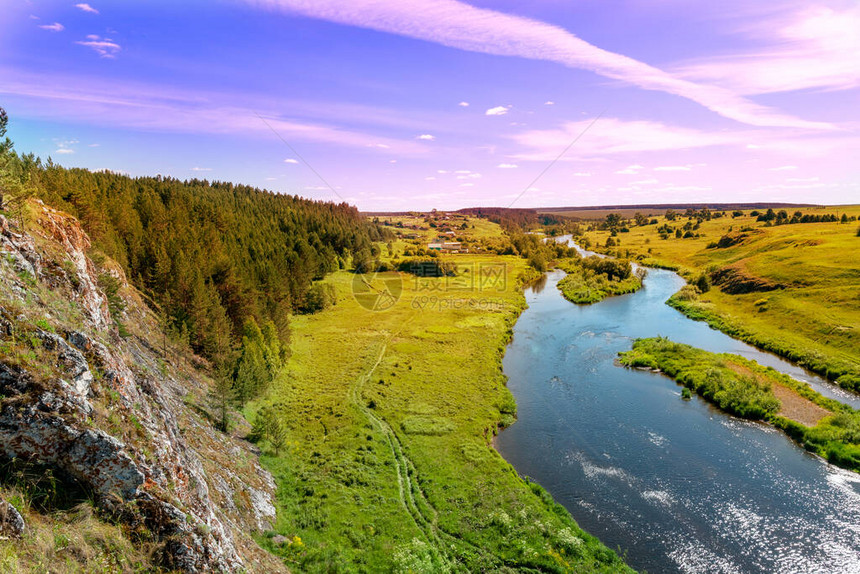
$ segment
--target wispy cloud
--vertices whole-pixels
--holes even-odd
[[[240,134],[245,137],[272,138],[272,131],[256,116],[258,111],[276,131],[289,141],[312,141],[378,151],[395,151],[399,155],[417,156],[427,153],[427,147],[412,139],[404,140],[389,138],[313,119],[295,120],[282,118],[279,109],[290,109],[292,116],[298,112],[323,115],[334,120],[351,118],[356,108],[344,105],[318,110],[314,102],[272,100],[244,95],[241,99],[232,94],[172,89],[166,86],[113,80],[108,81],[89,76],[55,74],[50,77],[25,71],[0,67],[0,94],[16,97],[21,114],[27,117],[51,120],[85,122],[97,126],[177,133],[214,134]],[[236,106],[237,99],[243,101],[247,107]]]
[[[111,59],[115,58],[117,53],[121,50],[121,46],[109,38],[102,38],[97,35],[88,35],[86,41],[78,41],[75,43],[92,49],[103,58],[107,58]]]
[[[510,109],[510,106],[497,106],[486,110],[485,115],[490,116],[499,116],[507,114]]]
[[[551,101],[548,101],[544,102],[544,105],[550,106],[555,105],[555,102],[550,100]]]
[[[212,168],[204,167],[198,167],[196,166],[191,168],[191,171],[196,172],[207,172],[212,171]]]
[[[860,45],[857,40],[860,29],[860,5],[854,2],[842,9],[805,5],[800,10],[778,11],[768,17],[758,17],[753,20],[739,17],[735,32],[755,39],[762,48],[738,54],[701,58],[683,63],[676,68],[676,73],[690,80],[712,82],[744,94],[759,94],[816,88],[845,89],[860,87]]]
[[[436,139],[434,135],[428,134],[422,134],[416,137],[416,139],[430,141],[432,141]]]
[[[57,22],[47,25],[40,25],[39,28],[50,31],[55,32],[61,32],[66,28],[61,24]]]
[[[682,172],[691,171],[692,168],[689,166],[660,166],[653,168],[655,171],[670,172]]]
[[[615,171],[615,174],[624,175],[638,175],[639,173],[644,167],[638,164],[634,164],[626,167],[625,169]]]
[[[497,166],[497,167],[503,169],[513,169],[518,168],[518,164],[506,163],[502,163]]]
[[[458,106],[463,107],[469,107],[470,105],[470,103],[465,101],[460,101],[462,102],[459,102]]]
[[[75,7],[85,12],[95,14],[99,14],[99,11],[91,6],[90,4],[86,3],[79,3],[75,5]]]
[[[770,168],[770,171],[793,171],[798,169],[798,167],[793,165],[783,165],[785,166],[773,167],[775,168]]]
[[[424,40],[463,50],[503,56],[512,56],[556,62],[569,67],[589,70],[600,75],[648,90],[662,91],[689,99],[721,115],[749,125],[833,129],[831,124],[806,120],[787,115],[747,99],[723,87],[699,84],[623,55],[604,50],[585,41],[561,27],[535,20],[477,7],[455,0],[353,0],[347,3],[336,0],[244,0],[251,4],[287,12]]]
[[[741,136],[748,142],[748,136],[737,132],[708,132],[700,130],[667,125],[659,122],[645,121],[627,121],[616,118],[608,118],[604,117],[589,130],[585,137],[578,141],[574,153],[564,158],[569,160],[578,155],[590,156],[634,152],[686,149],[732,144],[736,143]],[[522,159],[550,161],[556,157],[560,150],[564,149],[591,124],[592,120],[585,120],[577,122],[567,122],[557,129],[525,131],[510,137],[529,150],[516,157]]]
[[[70,155],[75,153],[75,150],[71,147],[80,143],[78,139],[62,140],[54,139],[57,149],[52,153],[63,155]]]

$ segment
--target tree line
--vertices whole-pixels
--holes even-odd
[[[238,396],[247,398],[259,391],[259,382],[276,367],[288,348],[290,313],[316,310],[320,295],[313,282],[357,258],[367,257],[375,248],[373,242],[388,239],[390,233],[363,218],[354,206],[316,201],[226,182],[166,177],[132,177],[118,173],[63,167],[33,156],[17,154],[8,138],[0,141],[0,201],[8,209],[23,197],[36,196],[51,206],[76,216],[90,237],[94,250],[117,260],[135,287],[145,294],[163,322],[163,327],[213,363],[217,370],[236,382],[246,373],[246,385],[236,384]],[[8,119],[0,107],[0,138],[4,137]]]

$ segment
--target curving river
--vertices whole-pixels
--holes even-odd
[[[803,450],[774,428],[724,415],[700,399],[681,401],[679,385],[659,374],[621,368],[614,363],[618,352],[629,349],[634,338],[660,335],[712,351],[737,353],[811,383],[818,391],[859,408],[860,399],[793,365],[689,319],[663,303],[685,283],[676,273],[650,269],[640,292],[581,307],[566,301],[556,287],[564,272],[549,272],[544,283],[526,291],[529,308],[520,316],[503,364],[518,405],[518,422],[498,436],[497,449],[523,475],[531,476],[565,506],[582,526],[612,548],[620,550],[632,567],[654,573],[783,572],[860,573],[860,475],[836,468]]]

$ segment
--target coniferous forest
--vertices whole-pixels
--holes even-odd
[[[289,331],[289,314],[317,311],[320,299],[312,283],[353,260],[373,257],[373,242],[385,238],[385,230],[361,217],[356,209],[348,204],[314,201],[240,185],[194,179],[185,181],[164,177],[134,177],[106,171],[99,172],[63,167],[6,149],[4,172],[21,185],[16,197],[35,196],[47,204],[77,216],[90,237],[94,250],[116,260],[162,319],[166,330],[214,363],[216,369],[235,378],[238,398],[249,399],[281,362],[277,357],[286,353]]]

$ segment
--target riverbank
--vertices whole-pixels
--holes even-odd
[[[752,420],[763,420],[782,430],[805,448],[848,470],[860,471],[860,412],[816,392],[807,385],[783,374],[737,355],[710,352],[660,337],[635,340],[632,350],[620,353],[620,361],[623,366],[658,370],[728,413]]]
[[[769,226],[747,211],[739,214],[701,220],[678,215],[669,220],[662,214],[653,214],[657,223],[631,227],[613,238],[614,247],[600,249],[605,253],[639,259],[641,264],[678,270],[690,282],[706,276],[713,287],[706,291],[689,289],[674,296],[669,303],[692,319],[705,321],[713,327],[756,346],[784,357],[855,392],[860,391],[860,311],[856,303],[860,295],[860,259],[852,255],[860,253],[856,223],[822,222]],[[849,217],[860,215],[859,206],[838,206],[830,208],[807,208],[811,214],[844,213]],[[610,235],[609,231],[590,231],[587,236],[592,244],[605,245]],[[682,238],[666,232],[667,226],[677,229],[691,228]]]
[[[590,304],[599,302],[608,297],[636,292],[642,287],[642,278],[640,274],[634,273],[628,261],[611,261],[594,257],[580,260],[566,259],[558,262],[557,267],[568,274],[558,282],[558,288],[566,299],[576,304]],[[594,264],[617,264],[608,274]]]
[[[550,572],[630,572],[618,556],[585,531],[539,486],[522,478],[490,445],[499,428],[516,420],[516,407],[500,365],[513,325],[526,305],[520,284],[532,276],[523,258],[472,254],[452,257],[461,269],[456,277],[418,278],[407,274],[387,273],[365,278],[396,295],[397,301],[385,310],[371,311],[352,295],[357,276],[347,272],[335,272],[324,281],[335,290],[338,304],[320,313],[295,317],[292,326],[292,356],[270,393],[247,409],[250,420],[260,420],[267,411],[278,421],[278,433],[261,442],[263,461],[278,481],[278,524],[260,543],[282,557],[294,571],[410,571],[417,572],[535,570]]]

